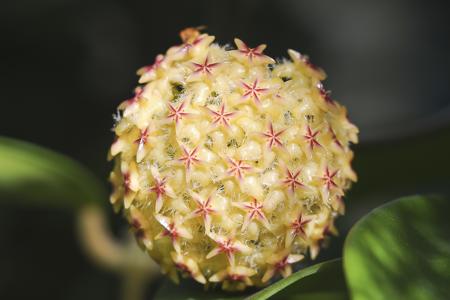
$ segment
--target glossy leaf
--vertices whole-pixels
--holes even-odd
[[[190,281],[184,280],[179,286],[166,279],[156,294],[154,300],[161,300],[177,299],[184,300],[198,300],[202,299],[215,300],[223,299],[230,300],[246,299],[251,300],[276,299],[289,299],[320,300],[324,299],[335,300],[348,299],[342,268],[342,261],[339,259],[316,264],[303,269],[284,279],[280,280],[265,288],[252,294],[249,290],[245,294],[233,293],[229,293],[219,290],[221,289],[205,291],[200,284]]]
[[[352,299],[419,299],[448,299],[450,295],[450,202],[444,199],[436,197],[411,196],[399,199],[376,209],[359,221],[350,232],[346,240],[344,250],[344,268]]]
[[[76,208],[85,203],[105,202],[106,194],[100,182],[97,178],[79,163],[65,156],[29,143],[5,137],[0,137],[0,201],[12,201],[29,205],[36,205],[69,208]]]
[[[249,300],[280,299],[292,299],[313,300],[328,299],[332,300],[343,299],[348,299],[342,267],[342,263],[341,259],[335,259],[310,266],[299,271],[286,278],[280,280],[260,291],[247,298]]]

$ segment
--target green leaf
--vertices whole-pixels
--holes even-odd
[[[83,204],[100,202],[106,200],[106,194],[100,182],[97,178],[79,163],[65,156],[29,143],[5,137],[0,137],[0,201],[12,201],[19,203],[30,205],[40,205],[67,208],[76,208]]]
[[[399,199],[376,209],[359,221],[350,232],[346,240],[344,248],[344,268],[352,299],[419,299],[448,299],[450,292],[450,202],[442,198],[434,197],[413,196]]]
[[[271,285],[247,298],[247,300],[256,300],[273,299],[291,299],[314,300],[328,299],[332,300],[343,299],[348,299],[344,276],[342,269],[342,262],[340,258],[316,264],[303,269]]]
[[[211,290],[207,291],[203,290],[202,286],[192,281],[184,280],[180,285],[176,285],[167,279],[163,282],[162,286],[157,292],[154,298],[156,300],[169,300],[173,299],[188,300],[206,299],[209,300],[239,300],[244,299],[253,300],[274,299],[279,299],[294,300],[298,299],[307,300],[320,300],[324,299],[331,300],[335,300],[348,299],[342,267],[342,263],[341,259],[336,259],[311,266],[303,269],[251,295],[251,291],[247,291],[246,294],[233,293],[229,293],[219,290]]]

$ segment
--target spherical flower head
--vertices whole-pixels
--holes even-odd
[[[236,38],[234,50],[213,43],[215,37],[190,29],[182,32],[183,44],[172,47],[156,57],[154,63],[139,70],[140,79],[134,95],[120,104],[115,130],[116,137],[109,154],[116,164],[110,176],[114,189],[110,200],[117,209],[122,208],[140,244],[173,280],[178,281],[179,275],[192,277],[200,283],[221,282],[224,289],[237,290],[253,285],[262,286],[278,276],[288,276],[292,271],[292,265],[307,257],[315,259],[326,236],[335,231],[333,223],[336,216],[344,212],[343,195],[357,177],[350,166],[353,154],[348,145],[357,142],[358,129],[347,119],[345,108],[332,99],[321,83],[326,73],[310,63],[307,57],[293,50],[288,51],[290,59],[276,61],[264,54],[265,44],[253,47]]]

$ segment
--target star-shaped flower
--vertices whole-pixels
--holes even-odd
[[[171,256],[174,262],[177,269],[188,274],[193,278],[200,283],[205,284],[206,280],[199,268],[197,263],[191,258],[185,256],[177,252],[171,252]]]
[[[172,59],[181,59],[185,58],[186,54],[189,53],[194,57],[200,54],[205,51],[208,46],[215,40],[214,36],[210,36],[206,34],[201,34],[200,31],[202,27],[195,28],[189,28],[185,29],[180,32],[180,37],[184,43],[181,45],[175,46],[169,49],[168,52]]]
[[[142,97],[144,90],[141,86],[137,86],[134,91],[134,95],[133,97],[126,100],[125,101],[126,106],[129,106],[138,102],[138,100]]]
[[[318,83],[317,86],[319,93],[324,100],[328,103],[332,105],[335,105],[335,103],[331,97],[331,91],[326,91],[322,83]]]
[[[304,185],[297,179],[301,172],[301,170],[299,170],[295,173],[291,172],[287,167],[286,169],[287,175],[284,181],[282,182],[287,185],[288,185],[292,193],[294,193],[296,188],[299,187],[304,187]]]
[[[191,42],[186,42],[180,46],[179,51],[181,52],[185,52],[189,51],[189,50],[202,42],[204,38],[204,35],[199,35]]]
[[[261,57],[264,55],[263,53],[264,49],[267,47],[264,43],[254,48],[251,48],[246,45],[242,40],[236,38],[234,41],[240,53],[244,54],[246,56],[252,61],[254,57]]]
[[[251,48],[245,44],[241,39],[235,38],[234,41],[238,49],[236,50],[231,51],[231,53],[235,56],[239,58],[244,58],[250,60],[250,62],[258,61],[259,62],[267,63],[268,64],[276,62],[271,58],[263,53],[267,45],[263,44],[262,44],[254,48]]]
[[[136,194],[136,191],[134,190],[132,176],[131,178],[132,174],[128,171],[124,173],[123,172],[124,192],[124,200],[125,206],[126,208],[130,206],[134,199]]]
[[[122,137],[118,137],[116,136],[111,146],[110,153],[112,157],[113,157],[125,150],[128,146],[128,140],[127,140]],[[109,159],[110,161],[110,158]]]
[[[292,269],[291,264],[301,261],[304,257],[303,255],[289,254],[288,249],[278,254],[267,259],[269,266],[266,271],[262,278],[262,282],[266,282],[270,280],[276,273],[280,273],[284,278],[292,274]]]
[[[214,111],[208,108],[208,109],[213,116],[214,117],[213,124],[222,124],[228,127],[230,127],[229,121],[230,121],[232,117],[236,115],[236,112],[226,112],[225,109],[225,105],[222,103],[218,111]]]
[[[207,254],[206,259],[209,259],[224,252],[231,266],[235,266],[235,253],[247,254],[251,253],[251,248],[247,246],[238,240],[233,237],[214,236],[214,235],[210,237],[219,245]]]
[[[184,116],[191,115],[188,113],[184,112],[185,102],[183,102],[176,108],[170,104],[168,104],[170,112],[168,115],[168,118],[172,118],[174,120],[177,125],[180,119],[181,120]]]
[[[142,130],[141,129],[139,138],[134,141],[134,143],[138,145],[137,153],[136,154],[136,158],[137,162],[140,162],[143,158],[145,155],[145,146],[148,140],[149,135],[149,131],[148,128],[146,128]]]
[[[141,162],[148,152],[148,147],[147,147],[151,129],[148,126],[140,131],[139,137],[133,142],[138,145],[136,153],[136,161],[137,163]]]
[[[331,201],[332,201],[331,206],[332,204],[333,209],[335,209],[339,214],[344,215],[345,211],[345,205],[343,200],[343,196],[338,194],[336,195],[335,195]]]
[[[124,183],[125,194],[127,194],[131,191],[130,184],[131,186],[130,174],[129,172],[125,172],[123,175],[123,179]]]
[[[232,286],[238,290],[243,290],[247,286],[253,285],[252,281],[251,281],[250,277],[256,274],[256,271],[253,269],[241,266],[230,266],[223,270],[218,272],[210,277],[209,280],[211,282],[223,282],[223,288],[226,289]]]
[[[305,63],[306,65],[315,70],[319,70],[320,68],[312,63],[307,55],[306,55],[299,53],[298,54],[299,59]]]
[[[305,67],[316,76],[320,80],[324,80],[326,76],[324,71],[320,68],[313,64],[312,64],[307,55],[304,55],[294,50],[290,49],[289,48],[288,53],[289,55],[294,62],[295,63],[301,65]]]
[[[145,66],[138,70],[138,75],[142,76],[139,80],[140,83],[144,83],[149,81],[153,79],[155,75],[155,72],[157,69],[163,62],[165,58],[163,54],[158,54],[155,58],[154,63],[146,66]]]
[[[189,151],[183,146],[182,148],[184,155],[183,157],[179,158],[179,161],[184,161],[187,171],[189,171],[192,165],[200,162],[196,155],[198,151],[198,146],[193,149],[190,151]]]
[[[329,235],[331,234],[336,236],[338,233],[333,223],[333,219],[323,228],[322,232],[319,232],[314,238],[313,236],[309,246],[309,250],[311,259],[315,259],[326,242]]]
[[[247,213],[242,226],[241,231],[245,231],[252,220],[255,219],[259,220],[270,232],[271,230],[270,225],[263,211],[264,205],[255,198],[253,198],[252,201],[244,203],[233,203],[233,205],[246,211]]]
[[[320,131],[318,130],[315,132],[314,133],[310,127],[311,126],[307,126],[306,134],[304,136],[306,140],[309,144],[311,150],[315,150],[314,149],[315,146],[322,147],[320,143],[317,140],[317,135],[318,135]]]
[[[157,68],[158,68],[160,64],[164,61],[164,55],[160,54],[158,54],[155,58],[153,64],[148,65],[141,68],[143,74],[150,72],[152,72]]]
[[[255,79],[252,85],[242,82],[243,87],[244,89],[243,98],[245,99],[251,97],[249,98],[253,98],[256,104],[260,104],[260,94],[268,91],[269,90],[268,88],[264,88],[258,87],[258,79]]]
[[[175,249],[178,254],[181,250],[179,242],[179,238],[192,239],[192,234],[183,226],[177,220],[172,220],[169,218],[158,214],[154,216],[160,224],[164,227],[163,231],[156,236],[154,240],[160,239],[166,237],[170,238]]]
[[[211,214],[217,213],[216,212],[216,210],[212,208],[211,204],[212,198],[211,194],[205,201],[199,194],[198,194],[194,192],[191,192],[193,198],[196,203],[197,207],[188,217],[189,218],[196,217],[200,217],[199,216],[203,218],[205,225],[205,232],[209,232],[211,225]]]
[[[292,243],[292,242],[295,238],[296,237],[300,235],[300,236],[304,237],[306,236],[305,227],[310,221],[311,223],[311,219],[305,219],[303,215],[303,213],[300,213],[298,217],[290,224],[289,229],[288,231],[287,231],[285,243],[286,241],[286,247],[289,247]]]
[[[227,159],[230,165],[231,165],[229,169],[227,170],[228,174],[235,176],[240,180],[243,178],[243,173],[252,169],[253,168],[249,165],[245,164],[242,160],[238,160],[236,161],[230,158]]]
[[[327,166],[325,170],[324,174],[322,178],[328,190],[331,190],[331,188],[336,187],[338,187],[334,180],[333,179],[337,174],[339,170],[335,170],[334,172],[331,172]]]
[[[167,178],[165,177],[161,179],[155,178],[155,185],[150,188],[151,191],[156,193],[157,198],[156,199],[155,206],[155,210],[157,213],[161,210],[162,206],[162,199],[166,192],[165,190],[165,186]]]
[[[301,212],[299,216],[291,225],[291,227],[293,231],[293,234],[296,235],[300,234],[304,236],[306,234],[304,228],[304,226],[310,222],[312,220],[308,219],[304,219],[303,215]]]
[[[134,229],[135,233],[136,239],[144,244],[144,245],[148,250],[152,250],[153,246],[153,243],[151,239],[151,234],[146,234],[151,230],[151,226],[149,222],[145,216],[133,205],[130,208],[130,215],[132,219],[131,224]]]
[[[268,145],[270,149],[275,145],[279,146],[283,146],[283,144],[280,139],[280,136],[284,133],[286,129],[275,132],[272,123],[269,123],[269,127],[267,132],[262,134],[268,139]]]
[[[147,143],[148,136],[149,136],[148,132],[148,128],[143,129],[145,130],[141,130],[139,138],[134,141],[135,144],[142,145]]]
[[[221,64],[218,62],[214,63],[210,63],[208,62],[209,58],[207,56],[203,64],[197,63],[193,63],[193,64],[196,68],[195,67],[194,73],[203,73],[211,75],[212,73],[212,69]]]
[[[170,187],[166,185],[167,181],[167,177],[161,177],[161,176],[156,166],[151,166],[151,172],[154,179],[154,184],[150,189],[150,191],[156,193],[155,210],[156,214],[157,213],[161,210],[163,203],[163,197],[167,195],[173,198],[174,197],[174,193]]]
[[[132,162],[126,166],[122,166],[122,171],[124,191],[124,205],[126,209],[128,209],[132,203],[138,190],[139,190],[139,175],[138,173],[136,163]]]
[[[341,149],[343,149],[343,147],[341,143],[338,139],[334,131],[330,125],[329,127],[329,131],[332,137],[334,143]]]

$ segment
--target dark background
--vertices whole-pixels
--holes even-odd
[[[239,37],[252,46],[267,42],[267,53],[274,57],[286,56],[285,48],[293,48],[310,55],[314,63],[324,68],[329,76],[325,85],[336,99],[347,106],[350,117],[361,129],[361,143],[354,147],[356,153],[355,166],[360,178],[347,199],[347,217],[339,221],[342,236],[334,240],[330,249],[324,252],[321,258],[339,256],[344,234],[353,222],[370,209],[397,196],[419,193],[434,193],[449,194],[450,166],[450,26],[448,1],[381,0],[377,1],[298,1],[292,0],[254,1],[132,1],[17,0],[2,3],[0,11],[0,134],[30,141],[70,155],[86,165],[105,182],[110,166],[106,161],[106,155],[111,139],[112,114],[119,102],[129,97],[138,80],[134,72],[141,66],[151,63],[155,55],[164,51],[171,45],[179,43],[178,32],[187,26],[208,25],[207,31],[222,43],[232,43],[233,37]],[[82,254],[74,234],[74,217],[72,213],[55,209],[4,204],[0,200],[0,299],[116,299],[118,294],[118,278],[94,267]],[[112,222],[117,226],[118,216]]]

